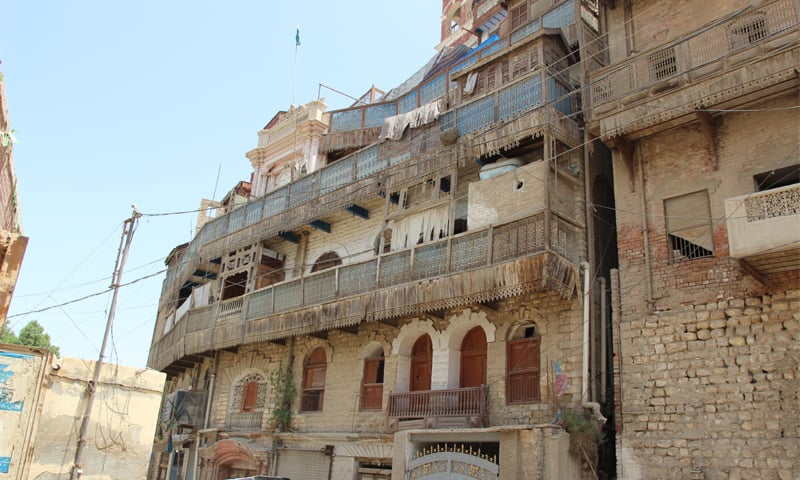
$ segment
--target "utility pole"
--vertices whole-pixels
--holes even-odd
[[[105,351],[113,322],[122,273],[127,257],[137,222],[141,215],[134,206],[132,216],[124,221],[119,249],[110,287],[113,291],[112,299],[108,315],[105,331],[99,356],[95,366],[93,379],[87,386],[87,403],[80,430],[71,476],[71,480],[76,480],[80,478],[83,472],[81,464],[81,459],[86,440],[86,436],[93,406],[101,369],[104,359]]]

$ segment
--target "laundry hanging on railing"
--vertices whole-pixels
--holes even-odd
[[[395,116],[385,118],[379,137],[379,141],[390,139],[393,140],[401,140],[404,131],[407,127],[414,128],[430,123],[438,118],[440,110],[438,99],[411,111]]]
[[[393,220],[388,223],[387,227],[392,230],[392,237],[390,250],[395,251],[414,246],[419,243],[425,243],[438,239],[448,231],[449,219],[449,208],[447,204],[439,207],[429,209],[419,213],[407,216],[397,220]]]
[[[471,72],[468,76],[465,85],[464,89],[464,93],[471,95],[474,91],[477,81],[478,72]]]
[[[209,298],[211,283],[207,283],[200,286],[193,288],[192,293],[192,300],[193,308],[197,308],[205,306],[209,304]]]

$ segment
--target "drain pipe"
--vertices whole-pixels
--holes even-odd
[[[588,398],[589,388],[589,372],[590,314],[590,298],[589,294],[590,290],[590,263],[583,261],[579,264],[584,273],[583,312],[583,344],[582,367],[581,406],[585,409],[590,409],[595,420],[601,424],[605,423],[607,419],[601,414],[601,407],[599,403]]]
[[[581,401],[586,403],[589,399],[588,397],[589,385],[589,353],[590,333],[589,329],[590,311],[589,295],[590,279],[590,264],[584,261],[579,264],[584,273],[583,300],[583,341],[582,372]]]
[[[214,354],[212,370],[212,373],[210,377],[205,411],[202,426],[203,430],[207,429],[209,424],[210,412],[214,390],[216,373],[217,371],[217,360],[219,351],[217,350]],[[194,465],[192,478],[195,480],[199,479],[200,462],[199,458],[200,438],[199,431],[196,436],[194,457],[193,461]]]

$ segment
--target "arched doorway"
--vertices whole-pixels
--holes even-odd
[[[462,342],[461,349],[460,382],[460,387],[464,388],[471,387],[477,387],[486,384],[487,358],[487,342],[485,333],[481,327],[474,327],[467,333]]]

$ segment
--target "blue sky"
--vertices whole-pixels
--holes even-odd
[[[0,54],[11,123],[18,140],[14,152],[24,232],[30,240],[9,314],[9,323],[16,332],[30,320],[39,320],[63,355],[97,360],[111,298],[110,292],[74,303],[62,304],[108,289],[124,222],[134,202],[145,215],[196,210],[202,197],[218,199],[239,180],[247,180],[252,169],[244,154],[256,146],[256,133],[277,112],[292,105],[296,27],[300,24],[301,44],[297,52],[295,102],[300,105],[318,97],[320,83],[357,97],[374,85],[386,91],[402,82],[430,59],[439,40],[441,4],[438,0],[414,0],[390,3],[361,1],[333,2],[312,0],[307,2],[148,0],[137,1],[69,1],[0,1]],[[142,217],[135,234],[122,283],[144,278],[120,290],[111,342],[104,361],[139,367],[145,366],[163,278],[164,258],[174,246],[191,239],[196,213]],[[350,106],[352,100],[324,88],[321,93],[331,110]]]

